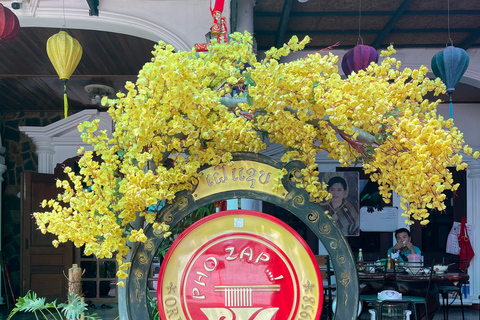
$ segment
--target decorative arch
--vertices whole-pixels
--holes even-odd
[[[174,226],[190,213],[206,205],[217,201],[234,198],[248,198],[270,202],[287,210],[305,223],[315,234],[325,247],[332,259],[333,268],[337,279],[337,308],[334,319],[344,320],[351,319],[356,319],[358,309],[359,289],[355,261],[346,239],[331,218],[324,214],[322,207],[309,201],[309,197],[306,191],[295,188],[290,180],[291,175],[299,175],[304,166],[301,162],[295,161],[288,163],[285,167],[288,173],[282,179],[283,188],[275,192],[272,189],[276,172],[284,168],[282,164],[268,157],[262,155],[249,153],[234,153],[233,166],[222,166],[208,167],[202,170],[202,176],[195,190],[191,192],[180,192],[172,203],[164,207],[157,219]],[[126,308],[123,319],[149,319],[146,297],[148,271],[158,248],[164,240],[162,233],[150,227],[146,232],[147,240],[144,244],[140,243],[132,250],[130,271],[129,276],[126,280],[122,307]],[[240,167],[246,172],[241,183],[238,178],[240,174]]]
[[[68,28],[73,29],[98,30],[125,34],[151,40],[155,42],[163,41],[174,46],[176,50],[187,51],[191,50],[193,43],[188,43],[192,41],[184,40],[181,35],[157,23],[150,21],[143,16],[136,16],[129,12],[113,12],[103,9],[101,11],[101,18],[94,16],[87,16],[88,9],[65,8],[65,18],[68,22]],[[19,17],[22,27],[49,27],[54,28],[60,26],[64,23],[63,11],[62,8],[36,8],[35,15],[20,14]],[[203,37],[198,40],[203,40]]]

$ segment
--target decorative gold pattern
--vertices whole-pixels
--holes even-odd
[[[350,277],[349,273],[344,270],[340,273],[340,277],[337,280],[337,282],[341,283],[342,285],[346,287],[350,282]]]
[[[304,205],[305,203],[305,199],[304,197],[300,195],[296,195],[292,200],[292,204],[296,207],[296,205]]]
[[[153,230],[152,230],[155,237],[157,238],[161,236],[163,237],[164,233],[163,231],[159,229],[153,228]],[[173,220],[173,215],[172,218]]]
[[[319,213],[315,211],[313,211],[307,214],[307,218],[309,221],[314,223],[318,221],[320,216],[319,217]]]
[[[153,251],[155,249],[154,244],[152,240],[147,240],[144,245],[145,249],[148,251]]]
[[[313,292],[313,288],[316,286],[309,281],[311,280],[307,280],[307,282],[303,285],[305,293],[308,293]]]
[[[293,169],[291,173],[292,174],[296,177],[294,178],[301,179],[303,177],[303,173],[302,175],[301,170],[297,169]]]
[[[178,205],[180,209],[184,209],[188,207],[189,204],[188,197],[187,197],[183,195],[181,196],[177,196],[176,198],[176,202]]]
[[[171,281],[168,286],[165,288],[168,290],[168,294],[176,293],[175,292],[175,291],[177,287],[178,286],[174,285]]]
[[[332,229],[330,225],[325,224],[321,224],[318,229],[320,233],[326,235],[330,233]]]
[[[330,248],[334,249],[335,251],[339,246],[339,242],[336,240],[332,241],[330,243]]]
[[[141,288],[140,287],[140,283],[139,279],[142,279],[144,275],[142,271],[143,270],[136,270],[134,280],[136,285],[135,288]],[[142,293],[141,295],[138,289],[137,289],[135,293],[137,297],[137,300],[141,299],[142,295]]]
[[[144,265],[148,263],[148,259],[146,255],[144,254],[140,254],[137,259],[138,259],[139,263],[142,265]]]
[[[166,212],[163,218],[165,223],[167,224],[171,224],[173,222],[174,216],[171,212]]]

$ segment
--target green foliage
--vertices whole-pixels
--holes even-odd
[[[11,312],[6,320],[10,320],[17,312],[27,312],[34,313],[36,319],[39,319],[39,315],[45,319],[48,319],[48,313],[54,320],[63,319],[60,310],[65,314],[65,319],[80,319],[80,315],[87,310],[87,305],[83,302],[79,296],[70,294],[68,296],[68,303],[61,303],[57,307],[56,300],[47,304],[45,298],[38,298],[35,292],[30,291],[23,297],[19,297],[15,306],[16,306]],[[83,319],[92,320],[102,320],[95,312],[94,314],[85,315]],[[70,317],[74,314],[74,318]]]
[[[156,297],[152,297],[150,292],[151,291],[147,290],[147,301],[149,313],[149,319],[152,320],[161,320],[159,313],[158,306],[158,302]]]
[[[184,230],[197,221],[214,212],[213,203],[212,204],[202,207],[188,215],[183,219],[174,227],[170,230],[172,234],[163,241],[159,248],[157,252],[157,257],[164,257],[168,251],[174,240],[174,236],[179,234],[183,232]]]

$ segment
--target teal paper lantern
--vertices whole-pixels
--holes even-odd
[[[453,109],[452,102],[452,95],[455,90],[455,88],[467,69],[469,64],[469,56],[465,50],[453,46],[449,46],[444,49],[433,56],[431,63],[432,70],[436,77],[438,77],[445,83],[450,99],[450,118],[452,118]]]

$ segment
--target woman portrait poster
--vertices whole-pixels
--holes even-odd
[[[328,213],[336,223],[345,236],[359,236],[360,217],[359,210],[358,187],[358,172],[328,172],[326,173],[319,173],[319,179],[328,185],[327,191],[332,194],[332,198],[329,200],[321,204],[324,211],[328,211]]]

